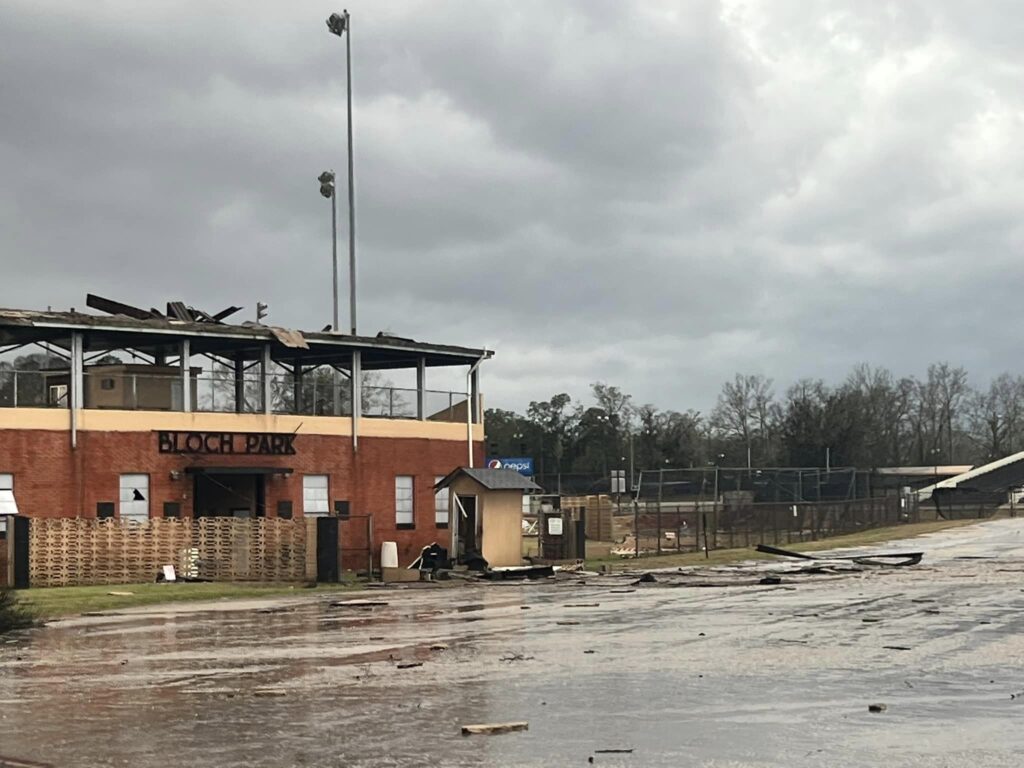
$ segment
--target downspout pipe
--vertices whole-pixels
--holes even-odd
[[[468,468],[474,468],[474,457],[472,433],[472,420],[474,411],[478,409],[479,405],[476,401],[479,397],[479,393],[473,391],[472,381],[473,375],[485,359],[487,359],[487,351],[485,347],[481,356],[469,369],[467,373],[467,383],[466,387],[467,395],[467,433],[468,455]]]

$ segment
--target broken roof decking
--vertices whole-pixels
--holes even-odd
[[[989,493],[1003,491],[1024,485],[1024,452],[1018,452],[923,488],[917,492],[919,500],[928,500],[936,490],[947,491],[955,489]]]
[[[104,316],[73,312],[34,311],[0,308],[0,345],[27,343],[42,341],[61,346],[72,332],[83,332],[87,350],[130,348],[149,353],[160,352],[173,355],[178,343],[188,339],[192,354],[242,355],[248,359],[256,359],[265,344],[270,343],[273,359],[289,362],[297,360],[304,365],[334,364],[347,368],[347,357],[354,351],[360,351],[363,369],[415,368],[422,357],[427,366],[471,365],[483,357],[492,357],[491,351],[456,346],[422,343],[409,339],[387,336],[368,337],[326,332],[300,332],[260,325],[237,325],[194,322],[165,318],[139,319],[120,315]]]

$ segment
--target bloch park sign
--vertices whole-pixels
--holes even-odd
[[[295,442],[295,433],[251,433],[229,432],[179,431],[157,431],[158,453],[167,454],[259,455],[296,455]]]

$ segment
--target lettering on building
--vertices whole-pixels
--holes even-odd
[[[158,453],[170,454],[259,455],[296,455],[295,442],[295,433],[258,433],[179,431],[157,431]]]

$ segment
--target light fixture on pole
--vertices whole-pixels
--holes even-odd
[[[332,264],[333,270],[333,287],[332,296],[333,302],[332,331],[337,332],[339,319],[338,296],[337,234],[336,213],[335,176],[334,171],[325,171],[318,178],[320,185],[320,192],[323,197],[330,199],[331,203]]]
[[[357,327],[356,316],[356,279],[354,189],[352,107],[352,80],[350,39],[351,35],[351,21],[349,11],[343,10],[342,14],[332,13],[326,22],[329,32],[339,37],[344,34],[346,42],[347,106],[348,187],[349,217],[349,258],[350,280],[350,309],[351,333],[355,336]]]

